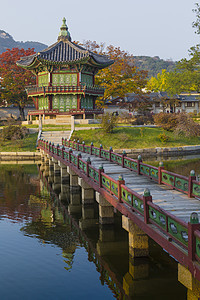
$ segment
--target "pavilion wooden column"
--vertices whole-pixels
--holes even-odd
[[[52,110],[52,95],[49,95],[48,102],[48,109],[51,110]]]
[[[81,108],[81,95],[77,95],[77,109],[80,110]]]

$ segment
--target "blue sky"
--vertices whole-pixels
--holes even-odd
[[[198,1],[188,0],[105,0],[98,1],[92,0],[61,0],[55,1],[39,0],[35,0],[31,2],[23,0],[9,0],[1,2],[0,13],[0,29],[4,30],[13,36],[14,40],[25,41],[29,40],[42,42],[48,45],[52,44],[56,41],[63,18],[65,16],[73,40],[94,40],[98,42],[105,42],[107,45],[112,44],[134,55],[140,55],[159,56],[160,58],[178,60],[187,56],[190,47],[200,42],[200,36],[196,35],[192,27],[192,23],[195,19],[195,15],[192,11]]]

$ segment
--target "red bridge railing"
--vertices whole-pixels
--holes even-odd
[[[90,146],[78,142],[69,140],[62,138],[62,145],[69,147],[78,151],[99,157],[118,164],[124,168],[128,168],[132,171],[137,172],[138,175],[143,175],[161,184],[161,183],[186,194],[190,197],[200,197],[200,182],[196,180],[196,177],[194,171],[192,171],[189,177],[184,176],[165,170],[161,163],[160,167],[155,167],[151,165],[146,164],[142,162],[141,156],[139,156],[137,160],[127,157],[125,151],[122,154],[114,153],[111,147],[109,150],[103,149],[102,144],[99,148],[93,146],[92,142]]]
[[[189,268],[194,277],[200,280],[200,265],[196,262],[200,262],[200,224],[198,222],[196,213],[192,213],[192,217],[191,221],[187,223],[179,219],[175,216],[167,212],[158,206],[152,203],[152,197],[148,189],[145,190],[143,195],[141,195],[127,187],[122,177],[119,177],[119,180],[115,180],[106,174],[101,166],[98,169],[92,166],[89,157],[86,161],[82,159],[81,154],[75,155],[71,148],[67,150],[64,146],[60,147],[59,145],[56,146],[50,142],[39,139],[38,148],[44,151],[55,158],[73,166],[78,171],[82,174],[87,177],[95,183],[97,188],[103,189],[107,194],[112,196],[118,203],[125,204],[124,210],[135,213],[135,217],[145,224],[147,232],[151,232],[151,237],[156,236],[155,240],[159,243],[159,240],[165,240],[166,250],[180,262]],[[96,148],[91,145],[89,147],[84,145],[69,141],[69,145],[75,148],[90,154],[95,152],[98,155],[102,155],[112,160],[111,156],[112,151],[102,150],[102,148]],[[134,171],[141,172],[140,162],[144,171],[144,175],[151,176],[151,166],[143,164],[140,160],[132,160],[129,162],[134,163]],[[171,173],[166,171],[162,173],[175,177],[173,184],[170,183],[173,187],[176,180],[185,180],[185,177],[183,178],[179,175]],[[122,155],[117,154],[116,159],[120,158],[119,164],[122,164],[124,159]],[[159,172],[158,168],[152,167],[152,170]],[[194,180],[194,184],[198,185],[198,182]],[[153,178],[154,180],[158,181],[158,178]]]

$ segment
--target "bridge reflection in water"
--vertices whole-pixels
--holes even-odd
[[[165,252],[150,239],[150,256],[146,258],[133,258],[129,253],[128,233],[122,227],[122,215],[118,212],[114,210],[114,223],[105,225],[99,224],[99,208],[96,201],[92,201],[90,194],[88,204],[79,186],[70,186],[68,172],[64,173],[64,169],[60,168],[55,169],[55,164],[47,164],[44,160],[40,167],[40,185],[41,193],[49,199],[42,209],[42,215],[52,223],[59,222],[66,224],[66,231],[62,233],[59,239],[53,235],[46,237],[37,232],[37,228],[32,228],[40,238],[50,240],[62,248],[67,270],[73,268],[73,259],[76,246],[64,242],[69,240],[70,232],[75,232],[72,236],[78,238],[82,246],[84,246],[88,254],[88,260],[96,265],[96,270],[99,271],[101,283],[106,285],[110,288],[117,299],[180,299],[186,299],[186,289],[177,280],[177,263]],[[22,229],[26,232],[30,232],[31,225],[28,225]],[[33,198],[30,201],[30,205],[34,205],[34,201],[38,200]],[[60,173],[62,169],[63,174]]]

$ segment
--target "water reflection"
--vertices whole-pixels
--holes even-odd
[[[198,158],[194,158],[196,159],[186,159],[180,160],[182,159],[177,160],[173,160],[171,161],[167,160],[163,160],[164,166],[165,169],[169,171],[177,173],[187,177],[190,175],[190,171],[193,170],[195,170],[195,174],[198,176],[200,176],[200,159]],[[160,164],[158,162],[148,160],[144,162],[157,166]]]
[[[96,203],[89,205],[82,205],[80,191],[70,191],[69,185],[60,183],[57,177],[55,186],[54,178],[50,180],[41,173],[39,177],[35,166],[15,168],[8,166],[4,168],[0,167],[1,174],[0,179],[1,192],[0,199],[0,212],[4,219],[0,221],[0,237],[3,242],[0,246],[1,262],[0,277],[1,299],[13,299],[13,294],[15,289],[15,299],[98,299],[164,299],[185,299],[186,291],[177,281],[177,264],[161,249],[152,242],[150,248],[151,256],[147,259],[133,259],[129,257],[128,236],[127,232],[122,229],[120,215],[115,213],[115,224],[104,226],[98,224],[98,207]],[[8,220],[16,222],[14,227],[9,225]]]

